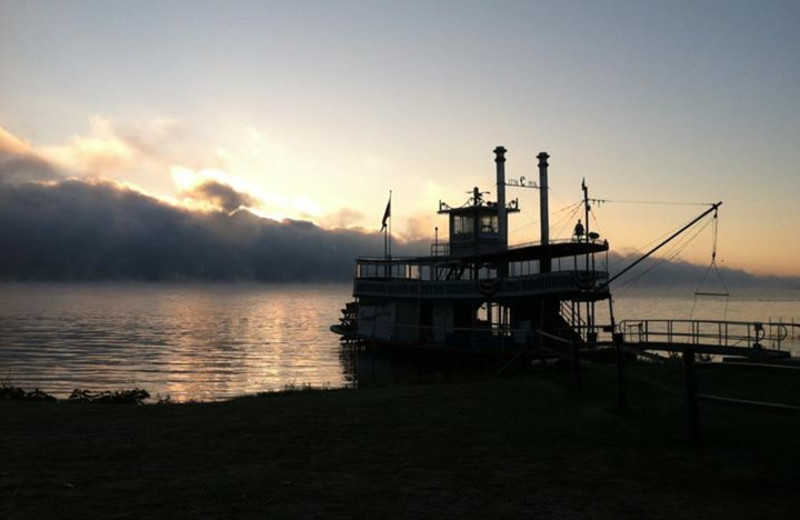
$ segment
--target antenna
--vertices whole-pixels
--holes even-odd
[[[476,186],[471,190],[466,193],[473,195],[470,199],[474,206],[478,206],[482,205],[483,201],[483,196],[491,193],[488,191],[482,191]]]

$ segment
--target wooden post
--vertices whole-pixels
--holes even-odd
[[[543,371],[547,371],[547,362],[544,347],[544,337],[540,335],[537,335],[538,347],[538,351],[540,360],[540,364]]]
[[[617,365],[618,391],[618,405],[621,410],[625,410],[628,408],[627,387],[627,382],[624,370],[624,354],[622,350],[623,337],[623,333],[613,333],[613,340],[615,348],[616,361]]]
[[[573,341],[572,344],[573,371],[574,375],[574,383],[577,390],[582,390],[582,385],[581,370],[579,360],[579,347],[577,343]]]
[[[685,374],[686,386],[686,398],[689,426],[689,435],[690,441],[694,444],[698,444],[700,439],[699,422],[699,413],[697,397],[697,389],[695,369],[694,365],[695,355],[695,351],[693,347],[686,347],[683,351],[683,362]]]

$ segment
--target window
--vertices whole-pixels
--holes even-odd
[[[454,234],[462,238],[469,237],[473,235],[473,231],[474,221],[471,216],[457,216],[453,216],[453,226]]]
[[[482,215],[481,218],[480,233],[483,234],[489,233],[493,234],[497,234],[499,232],[498,219],[497,215]]]

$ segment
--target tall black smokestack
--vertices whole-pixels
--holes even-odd
[[[504,155],[507,151],[503,146],[499,146],[494,149],[497,175],[496,179],[497,185],[497,197],[498,229],[500,248],[503,249],[507,246],[508,241],[507,236],[508,235],[506,203],[505,196],[505,176],[504,167],[505,159]]]
[[[540,264],[540,272],[550,272],[551,268],[551,260],[549,254],[549,210],[548,187],[548,164],[549,154],[546,152],[542,152],[536,157],[540,160],[538,164],[539,170],[540,204],[540,212],[541,234],[540,238],[542,246],[544,246],[544,255]]]

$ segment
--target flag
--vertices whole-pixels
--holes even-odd
[[[382,232],[387,226],[387,221],[391,216],[391,195],[390,198],[387,204],[382,220],[382,226],[380,231]]]

